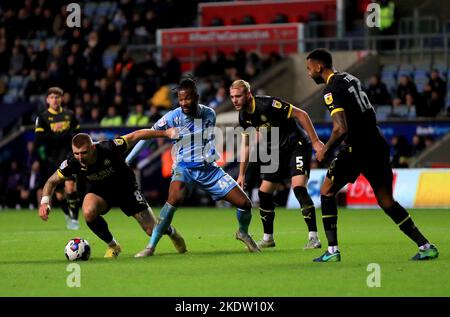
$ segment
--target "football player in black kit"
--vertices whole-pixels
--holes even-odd
[[[45,172],[45,178],[50,176],[71,151],[71,139],[78,131],[79,125],[72,111],[62,107],[63,90],[58,87],[50,87],[47,92],[46,101],[48,105],[48,109],[38,114],[35,125],[35,149],[42,147],[45,151],[45,157],[41,157]],[[80,206],[80,200],[78,196],[76,184],[74,178],[68,177],[64,185],[57,189],[56,193],[56,197],[60,203],[62,209],[65,214],[67,227],[69,229],[75,230],[79,229],[78,215]]]
[[[151,208],[139,190],[134,173],[121,156],[139,140],[160,137],[176,138],[176,132],[172,129],[161,131],[142,129],[111,140],[94,143],[88,134],[80,133],[74,136],[72,140],[72,153],[67,158],[47,181],[44,187],[39,213],[42,220],[47,221],[50,210],[52,194],[57,185],[72,175],[77,175],[80,181],[85,182],[86,186],[86,194],[83,200],[82,209],[84,217],[89,228],[102,240],[108,245],[105,255],[106,258],[115,258],[121,253],[121,247],[111,233],[105,220],[101,215],[106,214],[112,206],[117,206],[128,216],[133,216],[147,234],[151,236],[156,220]],[[169,235],[175,247],[180,254],[186,252],[186,246],[183,238],[176,231],[172,225],[165,233]]]
[[[390,218],[399,226],[400,230],[416,243],[419,248],[418,253],[411,260],[424,260],[438,258],[438,249],[426,239],[415,225],[409,214],[398,202],[394,200],[392,187],[393,175],[390,163],[389,146],[380,131],[377,124],[374,110],[366,94],[361,87],[361,82],[355,77],[348,73],[335,71],[332,62],[332,56],[326,49],[316,49],[307,56],[307,70],[310,77],[318,84],[326,84],[323,91],[324,103],[330,113],[333,124],[332,134],[321,151],[316,154],[318,161],[324,161],[327,156],[333,154],[334,150],[343,143],[342,147],[331,162],[325,178],[321,188],[322,219],[328,243],[328,250],[320,257],[313,260],[317,262],[329,262],[340,261],[341,255],[338,247],[337,230],[337,208],[335,196],[348,182],[353,183],[360,174],[364,175],[371,185],[379,205]]]
[[[275,213],[273,194],[279,184],[287,177],[291,178],[291,186],[300,204],[302,213],[309,230],[308,241],[304,249],[313,249],[322,247],[318,237],[314,204],[308,192],[306,187],[310,171],[310,162],[312,155],[312,147],[316,151],[322,150],[323,144],[319,139],[307,113],[289,103],[277,98],[269,96],[253,96],[249,83],[243,80],[235,80],[230,87],[230,97],[235,108],[239,113],[239,124],[245,129],[252,127],[260,130],[278,128],[279,132],[278,146],[272,147],[272,150],[278,151],[279,162],[275,173],[262,173],[262,182],[258,191],[260,203],[260,213],[264,230],[264,235],[262,240],[257,243],[260,248],[274,247],[273,228]],[[249,160],[249,134],[244,131],[243,136],[243,158],[240,165],[239,175],[237,181],[240,186],[244,188],[246,171]],[[273,140],[268,140],[266,146],[274,146]],[[309,139],[297,123],[308,133]],[[267,139],[272,138],[267,135]]]

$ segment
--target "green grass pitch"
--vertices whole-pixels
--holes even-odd
[[[408,260],[418,251],[415,244],[405,237],[381,210],[340,210],[338,225],[342,263],[313,263],[312,259],[321,254],[325,249],[302,251],[307,235],[306,225],[298,211],[282,209],[277,210],[275,225],[276,248],[266,249],[260,254],[248,253],[241,242],[234,239],[237,222],[234,209],[196,208],[180,208],[174,219],[174,224],[186,240],[189,252],[185,254],[177,254],[169,239],[165,236],[161,240],[155,256],[137,260],[132,256],[144,247],[148,241],[147,237],[133,218],[128,218],[118,210],[112,210],[105,216],[112,232],[124,250],[117,260],[104,259],[105,244],[90,231],[83,221],[81,231],[66,231],[62,211],[53,210],[47,223],[40,220],[36,211],[0,210],[0,296],[49,296],[54,297],[65,296],[210,297],[296,297],[361,296],[365,297],[394,296],[450,296],[450,210],[410,210],[413,219],[427,237],[439,247],[440,255],[437,260],[418,262]],[[80,235],[91,243],[92,253],[90,260],[80,263],[80,287],[68,287],[66,281],[71,272],[67,271],[68,261],[64,258],[63,250],[67,240]],[[377,263],[380,268],[380,287],[368,287],[367,280],[372,271],[367,271],[370,263]],[[256,240],[262,236],[262,226],[255,208],[250,230]],[[319,237],[326,246],[326,242],[318,210]]]

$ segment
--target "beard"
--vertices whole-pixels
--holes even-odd
[[[324,84],[325,82],[321,75],[315,75],[317,76],[312,76],[312,78],[316,84]]]

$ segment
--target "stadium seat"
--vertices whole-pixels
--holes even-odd
[[[390,117],[390,116],[392,112],[392,106],[390,105],[379,105],[375,107],[376,115],[377,120],[385,120]]]
[[[398,117],[405,118],[409,117],[409,106],[405,105],[400,105],[398,106],[394,106],[392,110],[391,117]]]
[[[22,88],[24,79],[24,77],[19,75],[15,75],[10,78],[8,84],[9,89],[18,89]]]
[[[117,51],[112,49],[106,49],[102,57],[102,62],[105,69],[111,68],[114,66],[114,62],[117,56]]]
[[[95,13],[97,6],[98,5],[94,2],[88,2],[84,7],[83,12],[84,10],[84,14],[88,17],[93,17]]]

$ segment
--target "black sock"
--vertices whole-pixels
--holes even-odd
[[[59,201],[60,206],[62,210],[66,216],[71,217],[69,207],[67,202],[66,199],[62,199],[64,200]]]
[[[273,234],[274,230],[274,224],[275,212],[273,211],[267,212],[260,209],[260,213],[261,219],[263,225],[264,233],[267,234]]]
[[[174,231],[174,228],[170,225],[164,233],[166,235],[171,236]]]
[[[383,209],[388,216],[397,224],[402,232],[403,232],[412,240],[419,246],[425,245],[428,241],[421,233],[414,223],[407,211],[396,201],[393,206],[389,208]]]
[[[293,190],[296,197],[299,202],[304,219],[309,231],[317,232],[317,228],[315,208],[314,204],[305,187],[301,186],[296,186]]]
[[[110,243],[112,241],[113,237],[109,230],[107,222],[105,221],[103,217],[99,216],[90,222],[87,222],[88,227],[102,240],[106,243]]]
[[[337,207],[336,203],[335,196],[328,197],[328,196],[321,195],[322,219],[326,236],[328,241],[328,246],[338,246],[337,231]]]
[[[67,199],[68,208],[72,218],[73,219],[77,220],[78,219],[80,204],[80,200],[77,192],[72,192],[74,193],[67,194],[67,196],[66,201]]]

